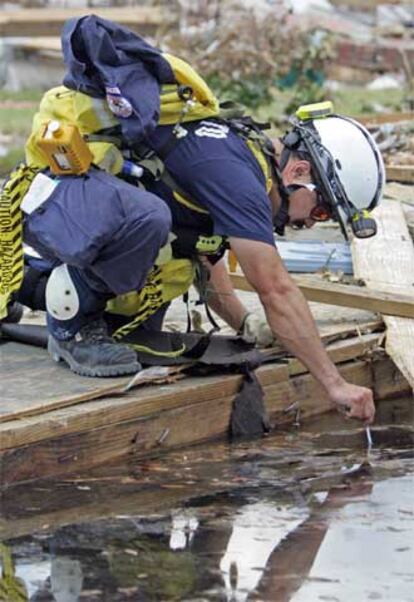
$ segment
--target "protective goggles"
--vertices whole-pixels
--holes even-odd
[[[325,202],[316,185],[312,183],[305,184],[292,184],[286,187],[288,194],[292,193],[303,188],[316,193],[316,205],[310,210],[309,218],[316,222],[325,222],[333,218],[333,214],[330,206]]]

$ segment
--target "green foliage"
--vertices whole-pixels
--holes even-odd
[[[262,106],[270,103],[273,99],[272,88],[269,83],[265,78],[254,78],[243,80],[235,80],[223,79],[215,73],[207,78],[207,82],[221,100],[231,100],[239,103],[248,108],[257,109]]]
[[[27,89],[15,92],[2,89],[0,89],[0,103],[5,100],[10,101],[22,102],[24,101],[31,102],[35,104],[38,104],[44,92],[44,91],[37,89]]]
[[[270,12],[261,12],[252,10],[234,3],[222,6],[214,28],[202,26],[187,29],[179,35],[172,35],[166,42],[170,51],[186,60],[204,77],[221,100],[234,100],[254,110],[271,103],[278,89],[289,89],[293,104],[304,101],[311,102],[319,100],[325,69],[333,54],[332,38],[324,32],[305,32],[292,20],[288,8],[279,6],[277,19],[270,18]]]
[[[5,156],[0,156],[0,178],[5,178],[16,165],[24,159],[24,148],[22,143],[22,147],[14,147],[10,148]]]
[[[404,89],[367,90],[365,87],[357,86],[348,86],[333,93],[332,96],[336,112],[354,115],[377,112],[378,108],[389,111],[400,111],[404,109]]]
[[[0,154],[0,177],[4,177],[18,162],[24,158],[24,143],[30,133],[33,117],[38,107],[42,92],[36,89],[34,90],[26,90],[19,92],[7,92],[0,89],[0,146],[6,150],[6,154]]]
[[[17,107],[13,107],[8,104],[3,107],[0,102],[0,121],[1,125],[0,130],[1,134],[10,134],[27,137],[30,134],[32,121],[34,115],[37,109],[37,105]]]

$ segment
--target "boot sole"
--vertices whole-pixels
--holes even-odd
[[[48,351],[53,360],[57,362],[64,361],[69,367],[71,371],[81,376],[94,377],[108,377],[119,376],[138,373],[142,368],[141,364],[137,362],[130,364],[111,366],[97,366],[93,368],[87,367],[80,364],[74,360],[70,353],[59,348],[53,338],[49,336],[48,343]]]

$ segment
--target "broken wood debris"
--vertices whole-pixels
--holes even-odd
[[[221,375],[201,378],[190,378],[159,389],[143,389],[138,392],[132,391],[125,397],[112,397],[88,402],[26,418],[13,419],[0,425],[0,450],[1,482],[3,486],[25,481],[69,474],[130,456],[145,458],[159,452],[224,436],[227,432],[233,400],[239,389],[242,375]],[[294,359],[292,364],[261,366],[256,373],[265,394],[266,409],[272,424],[280,424],[280,412],[295,401],[301,403],[301,420],[332,410],[331,404],[319,384]],[[334,344],[327,349],[333,361],[339,361],[339,369],[343,376],[354,383],[374,388],[376,399],[409,391],[409,386],[389,359],[375,354],[367,360],[366,352],[377,348],[382,335],[366,335]],[[286,423],[290,423],[294,416],[286,414]],[[358,360],[355,355],[361,354],[364,359]],[[163,440],[165,431],[169,435]]]
[[[395,181],[405,183],[414,184],[414,167],[407,165],[386,165],[386,171],[387,181]]]
[[[376,290],[358,286],[328,282],[318,278],[309,279],[296,275],[291,275],[299,288],[307,299],[309,301],[356,308],[382,313],[382,314],[414,318],[414,298],[412,294],[391,293],[380,289]],[[252,288],[242,274],[229,274],[233,284],[238,290],[252,291]]]
[[[356,276],[365,280],[368,290],[372,288],[394,294],[405,294],[414,298],[413,290],[414,282],[414,245],[409,232],[401,204],[384,200],[374,211],[378,229],[377,235],[371,239],[363,240],[354,239],[351,247],[354,261],[354,271]],[[384,320],[387,327],[386,350],[414,389],[414,319],[384,315]]]

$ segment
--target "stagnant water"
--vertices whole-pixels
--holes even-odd
[[[414,494],[413,399],[406,399],[380,404],[376,426],[372,429],[373,447],[368,454],[365,430],[335,415],[258,440],[201,446],[144,462],[131,459],[122,465],[106,467],[89,474],[57,482],[15,487],[7,491],[2,499],[0,527],[4,554],[11,552],[16,565],[16,577],[9,577],[7,602],[29,600],[33,602],[119,601],[229,601],[360,602],[379,600],[402,602],[414,601]]]

